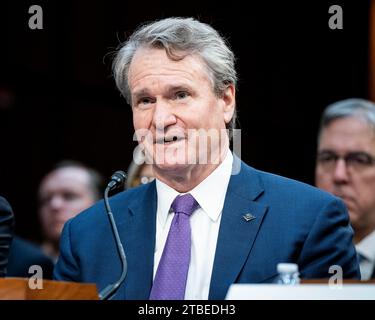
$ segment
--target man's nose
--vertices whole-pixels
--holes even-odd
[[[176,117],[173,111],[173,107],[167,102],[163,100],[158,100],[156,103],[153,118],[153,123],[157,130],[163,130],[170,125],[174,124],[176,121]]]
[[[62,197],[56,196],[52,198],[51,198],[50,202],[50,206],[51,208],[56,210],[57,209],[61,208],[63,204],[63,200]]]
[[[337,160],[334,169],[333,178],[335,183],[340,184],[345,183],[348,181],[349,177],[348,172],[348,168],[346,163],[344,159],[341,158]]]

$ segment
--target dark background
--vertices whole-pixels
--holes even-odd
[[[172,16],[192,16],[211,24],[228,39],[237,57],[237,69],[240,78],[237,104],[242,135],[242,157],[244,161],[258,168],[313,184],[314,161],[316,133],[321,112],[328,104],[341,99],[352,97],[368,98],[369,1],[329,1],[318,3],[254,1],[248,3],[237,1],[222,2],[184,1],[31,1],[7,1],[0,3],[0,193],[9,200],[16,214],[18,234],[33,240],[40,240],[36,196],[37,188],[41,178],[54,163],[62,159],[79,160],[99,170],[107,177],[117,169],[126,169],[131,161],[134,146],[131,109],[117,91],[111,75],[111,59],[109,54],[142,22]],[[333,3],[343,7],[344,30],[332,30],[328,28],[329,8]],[[29,30],[29,6],[34,4],[40,5],[43,10],[43,30]]]

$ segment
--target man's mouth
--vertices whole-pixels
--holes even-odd
[[[182,136],[170,135],[172,136],[167,136],[160,138],[156,139],[156,143],[159,144],[173,144],[171,143],[177,142],[184,139],[184,137]]]
[[[354,204],[355,200],[354,202],[354,197],[350,196],[348,196],[348,195],[341,192],[334,192],[335,196],[339,197],[339,199],[340,197],[342,201],[343,200],[347,207],[351,207]]]

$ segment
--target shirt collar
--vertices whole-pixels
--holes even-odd
[[[223,208],[227,189],[232,170],[233,156],[229,148],[228,151],[223,162],[205,179],[198,185],[189,192],[196,200],[199,204],[201,209],[208,215],[211,220],[217,221]],[[166,222],[171,205],[173,201],[180,193],[175,190],[166,184],[157,179],[156,180],[157,196],[158,202],[157,206],[158,218],[157,217],[159,223],[164,226]]]
[[[157,214],[158,223],[164,226],[166,222],[168,215],[170,211],[171,205],[173,201],[179,193],[177,191],[170,187],[166,184],[157,179],[156,178],[157,200]]]
[[[363,256],[366,260],[373,262],[375,262],[375,249],[374,251],[375,245],[375,231],[371,233],[363,239],[356,245],[356,249],[359,254]]]

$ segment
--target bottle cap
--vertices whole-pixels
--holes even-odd
[[[294,263],[278,263],[277,266],[277,272],[280,273],[291,273],[298,272],[298,265]]]

